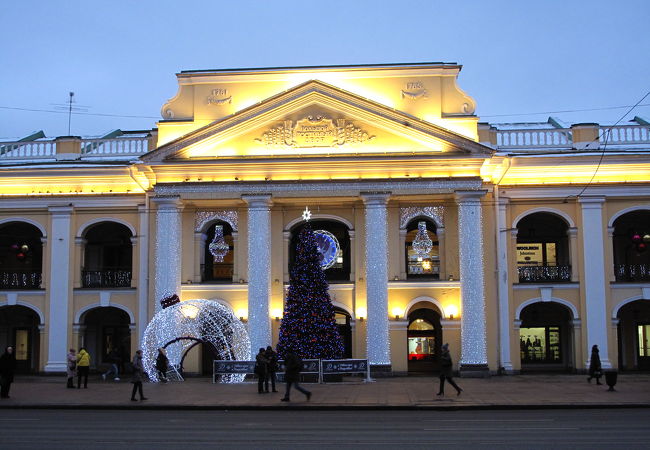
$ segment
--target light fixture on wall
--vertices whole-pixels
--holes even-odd
[[[396,307],[395,307],[393,308],[392,309],[392,313],[393,315],[395,320],[399,320],[402,311],[400,308]]]
[[[445,309],[448,317],[450,320],[454,320],[454,317],[458,317],[458,308],[453,304],[449,304],[451,305],[447,305]]]
[[[280,321],[283,315],[283,313],[282,309],[276,308],[277,309],[273,309],[271,312],[272,317],[277,321]]]
[[[359,320],[362,321],[367,317],[367,309],[364,307],[358,307],[356,310],[356,315]]]

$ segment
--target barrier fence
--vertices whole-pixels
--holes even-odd
[[[324,383],[324,375],[365,374],[364,382],[372,381],[370,377],[370,368],[367,359],[347,359],[329,360],[307,359],[302,361],[303,365],[301,374],[318,374],[318,383]],[[236,374],[242,374],[246,375],[255,373],[255,361],[214,360],[213,365],[213,383],[217,383],[217,379],[218,375]],[[278,377],[278,381],[282,381],[285,371],[284,360],[278,361],[279,368],[276,374]]]

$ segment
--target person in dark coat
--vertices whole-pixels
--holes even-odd
[[[139,390],[140,400],[148,400],[143,394],[143,387],[142,383],[144,378],[144,368],[142,360],[142,350],[137,350],[132,362],[133,368],[133,373],[132,378],[133,388],[131,397],[131,401],[137,401],[136,397],[136,392]]]
[[[264,393],[264,384],[267,383],[266,379],[268,372],[268,360],[266,357],[266,353],[264,348],[259,348],[259,352],[256,356],[255,373],[258,377],[258,393],[260,394]],[[268,385],[266,391],[268,394]]]
[[[9,398],[9,394],[11,383],[13,382],[16,363],[15,356],[13,352],[13,347],[10,346],[6,348],[4,353],[0,358],[0,398]]]
[[[306,395],[307,401],[309,401],[312,395],[312,393],[303,388],[299,384],[299,375],[302,369],[302,360],[298,355],[293,352],[289,352],[285,359],[285,375],[286,389],[285,396],[280,400],[288,402],[290,401],[290,396],[291,386],[294,385],[296,389]]]
[[[167,378],[168,363],[169,363],[168,359],[166,355],[166,352],[164,348],[158,348],[158,354],[156,360],[155,366],[157,371],[159,380],[165,383],[168,381]]]
[[[267,346],[265,353],[266,359],[268,360],[267,367],[267,375],[265,381],[265,392],[269,392],[269,379],[271,382],[272,392],[278,392],[276,389],[276,373],[278,369],[278,355],[271,346]]]
[[[602,373],[602,369],[601,362],[599,356],[599,350],[597,345],[593,345],[590,359],[589,372],[589,376],[587,380],[590,384],[592,378],[595,378],[597,382],[596,385],[601,385],[600,380]]]
[[[440,357],[441,367],[439,379],[440,379],[439,392],[436,394],[439,396],[444,396],[444,384],[446,379],[456,390],[458,395],[461,395],[462,390],[453,380],[452,360],[449,351],[449,344],[445,343],[442,347],[442,352]]]

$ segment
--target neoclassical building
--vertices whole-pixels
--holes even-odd
[[[582,371],[588,366],[591,345],[598,345],[603,366],[625,370],[650,369],[650,125],[640,117],[624,125],[539,123],[493,124],[480,123],[474,100],[456,85],[461,66],[451,63],[187,71],[178,74],[178,93],[161,108],[161,119],[151,131],[117,132],[98,138],[29,136],[18,142],[0,142],[0,345],[15,345],[21,370],[35,372],[62,372],[68,347],[87,346],[98,369],[115,349],[126,357],[138,347],[146,327],[166,295],[177,292],[181,299],[213,299],[231,309],[247,326],[253,349],[276,343],[298,233],[305,225],[306,208],[317,236],[347,357],[367,358],[374,369],[401,373],[435,371],[442,343],[449,342],[454,360],[463,375],[543,370]],[[185,371],[210,373],[212,355],[208,344],[192,348],[184,362]]]

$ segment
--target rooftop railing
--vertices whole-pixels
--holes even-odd
[[[132,138],[90,139],[79,139],[79,159],[83,160],[97,158],[124,157],[141,155],[149,151],[149,138],[145,137],[136,137]],[[0,142],[0,161],[11,160],[41,160],[45,159],[56,160],[58,155],[61,150],[57,148],[57,140],[41,140],[43,141],[9,142]],[[66,160],[72,159],[66,156]]]

